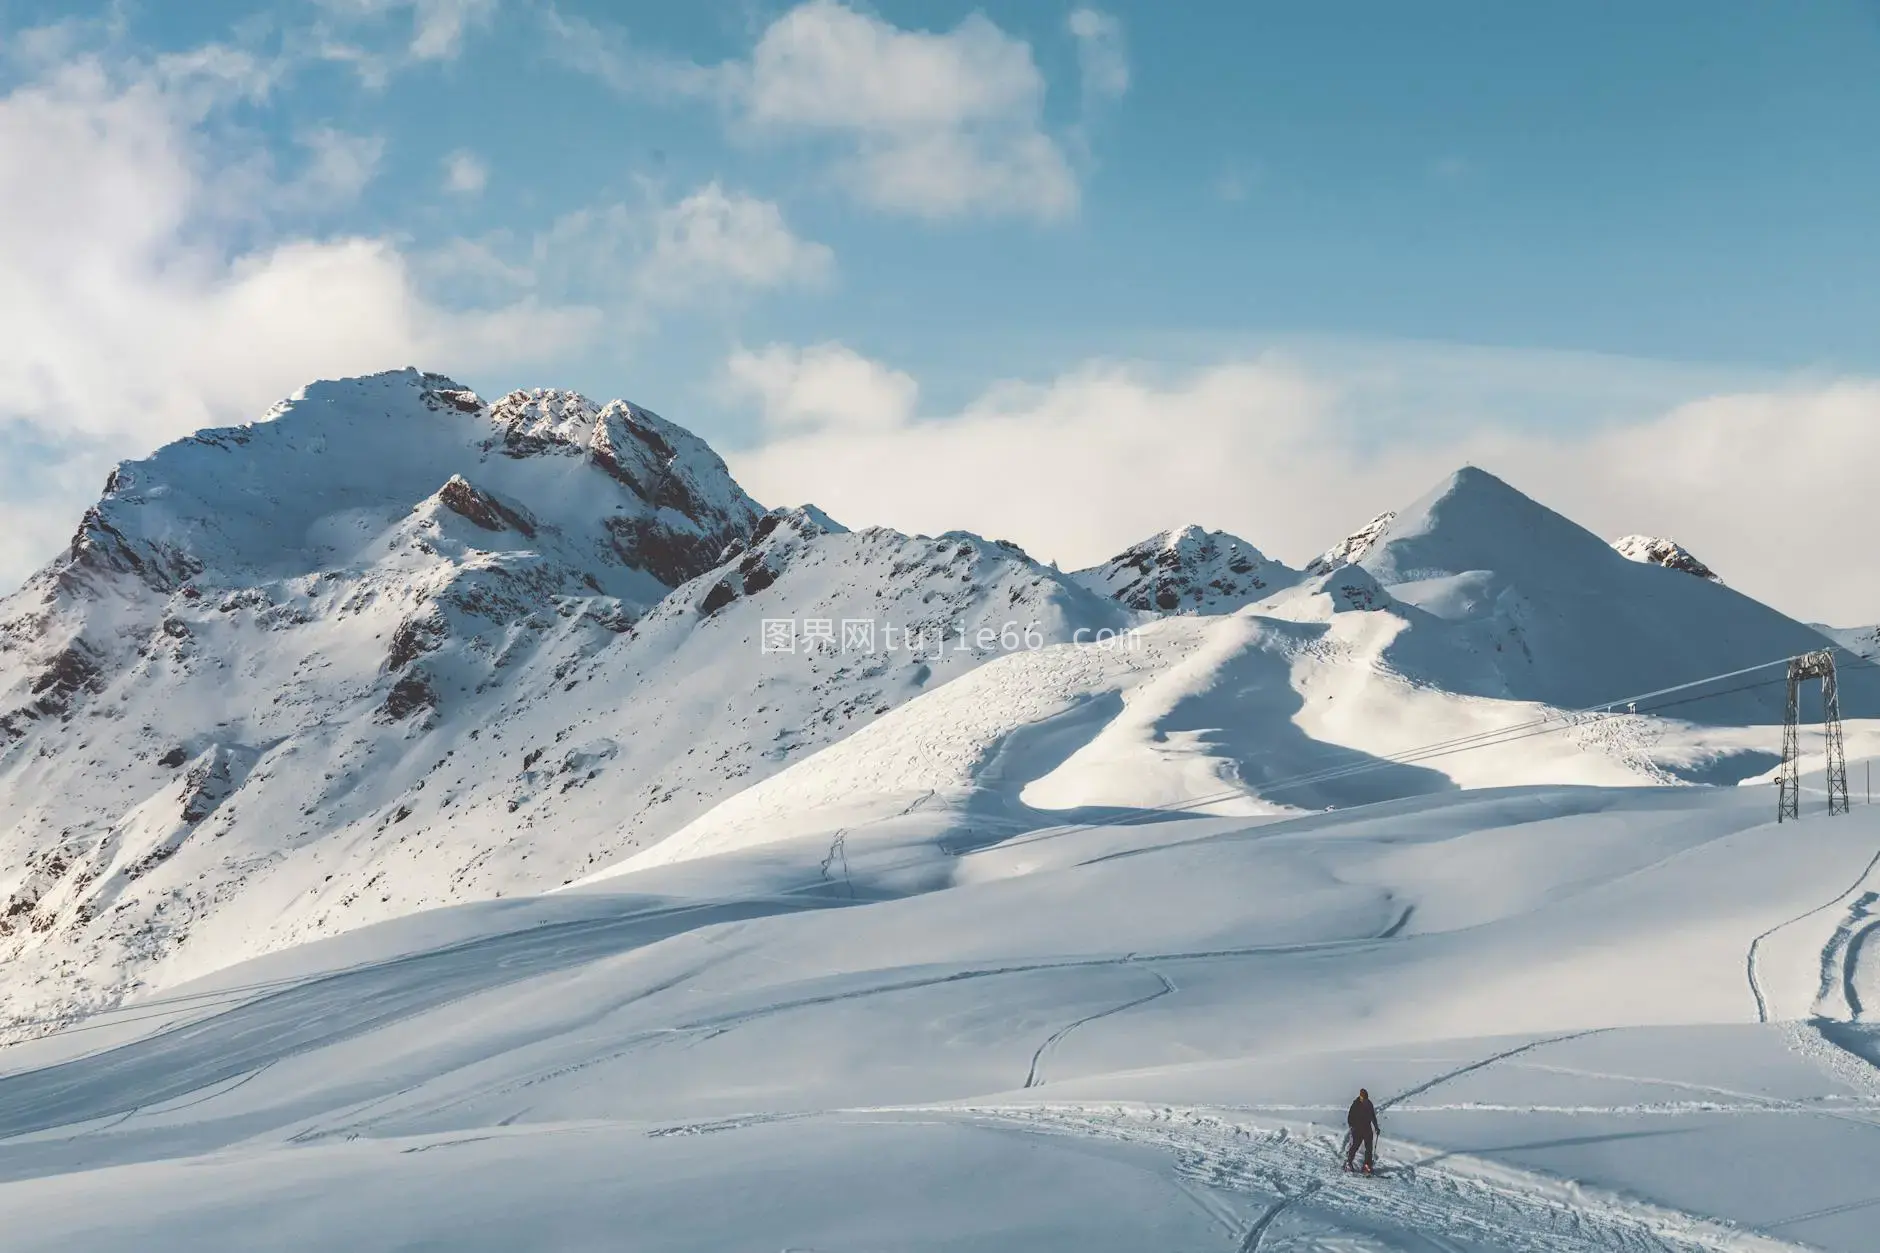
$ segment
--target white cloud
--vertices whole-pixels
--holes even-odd
[[[757,351],[739,349],[726,363],[726,384],[732,396],[756,399],[768,428],[780,432],[892,431],[907,425],[914,417],[919,388],[911,375],[882,365],[837,342],[802,348],[776,344]]]
[[[728,105],[735,101],[743,74],[740,63],[708,67],[689,60],[640,49],[616,29],[600,26],[577,15],[565,14],[551,3],[544,3],[539,9],[549,52],[565,66],[600,80],[616,91],[641,97],[715,100]]]
[[[1086,104],[1094,100],[1119,98],[1127,92],[1130,82],[1129,68],[1121,24],[1114,16],[1087,7],[1073,10],[1066,24],[1077,42],[1080,68]]]
[[[712,100],[725,109],[739,131],[749,138],[822,140],[837,147],[836,177],[860,200],[877,208],[933,219],[981,215],[1060,219],[1077,209],[1080,188],[1063,147],[1043,126],[1044,79],[1027,44],[975,12],[947,32],[908,30],[834,0],[806,0],[766,26],[747,60],[708,66],[642,51],[618,35],[548,7],[544,15],[552,49],[567,65],[598,77],[618,90],[651,97]],[[1091,32],[1078,40],[1105,91],[1115,88],[1121,60],[1113,22],[1091,11],[1072,23]]]
[[[819,133],[841,138],[852,147],[842,175],[864,202],[933,219],[980,213],[1059,218],[1076,208],[1078,185],[1061,148],[1040,126],[1045,83],[1028,46],[976,13],[947,33],[905,30],[830,0],[811,0],[780,17],[763,34],[751,55],[743,100],[745,119],[757,129]]]
[[[593,331],[593,311],[521,304],[479,312],[448,312],[424,298],[399,247],[384,238],[294,238],[264,217],[301,195],[342,195],[362,184],[376,158],[375,142],[331,133],[311,137],[315,157],[304,180],[271,186],[256,152],[213,147],[199,125],[220,97],[252,92],[254,83],[205,61],[192,68],[81,57],[0,95],[0,286],[0,447],[0,461],[57,464],[63,449],[82,465],[102,447],[129,456],[198,427],[248,419],[311,379],[417,363],[437,368],[526,360],[559,351]],[[98,485],[87,475],[83,497],[52,499],[46,506],[63,532]],[[230,217],[229,187],[258,191],[239,222]],[[0,579],[22,573],[11,550],[0,554]],[[9,515],[8,525],[38,536],[45,532]]]
[[[595,303],[615,306],[628,321],[636,315],[633,305],[665,308],[720,305],[767,291],[824,284],[835,271],[834,254],[826,245],[797,236],[776,204],[711,182],[676,201],[665,200],[649,187],[643,201],[603,203],[564,213],[547,229],[524,241],[506,233],[479,240],[455,240],[423,257],[426,274],[464,294],[514,290],[577,292]]]
[[[444,188],[456,195],[473,196],[479,195],[487,185],[489,171],[486,163],[474,153],[464,150],[459,150],[448,155],[444,160]]]
[[[498,7],[498,0],[317,0],[321,7],[338,17],[354,19],[383,19],[397,12],[410,11],[411,31],[406,54],[412,61],[449,61],[459,56],[470,29],[488,24]],[[342,44],[334,44],[333,48],[344,53],[358,52]],[[348,55],[337,59],[355,59]]]
[[[686,303],[727,289],[751,291],[822,283],[833,270],[833,253],[827,246],[796,236],[774,203],[737,192],[728,193],[715,181],[654,214],[651,245],[637,273],[639,290],[666,303]]]
[[[422,60],[453,59],[459,54],[468,27],[486,23],[496,10],[496,0],[416,0],[413,37],[410,50],[413,56]]]
[[[1044,83],[1025,42],[1010,37],[982,15],[973,14],[948,35],[905,30],[831,0],[810,0],[783,15],[764,31],[751,56],[746,104],[753,120],[765,124],[898,132],[953,128],[1031,114],[1043,95]]]
[[[1156,530],[1191,522],[1232,530],[1277,556],[1300,563],[1380,510],[1404,504],[1463,463],[1478,464],[1606,537],[1633,532],[1668,534],[1684,542],[1735,586],[1793,614],[1849,624],[1880,619],[1880,546],[1866,543],[1870,466],[1880,460],[1880,382],[1856,380],[1692,397],[1605,425],[1524,428],[1490,412],[1460,424],[1444,419],[1442,380],[1404,370],[1396,380],[1339,375],[1272,354],[1227,362],[1168,380],[1131,365],[1092,362],[1041,385],[999,383],[956,412],[916,417],[914,380],[833,344],[798,352],[780,347],[735,356],[727,370],[769,418],[769,442],[730,457],[733,470],[759,499],[812,500],[851,525],[881,523],[930,534],[959,526],[1014,541],[1069,568],[1096,563]],[[1393,392],[1403,406],[1394,430],[1382,435],[1359,409]],[[1509,365],[1561,373],[1583,359],[1517,354]]]

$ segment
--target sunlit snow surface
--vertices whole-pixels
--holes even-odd
[[[0,1201],[10,1248],[1436,1250],[1870,1248],[1880,1197],[1869,1167],[1880,1131],[1879,1049],[1860,1019],[1880,990],[1866,947],[1880,822],[1867,807],[1775,827],[1767,789],[1525,788],[1437,795],[1299,819],[1182,818],[1158,824],[1042,831],[955,856],[904,828],[850,836],[842,873],[813,839],[618,876],[594,888],[423,914],[253,962],[0,1056]],[[1385,1175],[1352,1179],[1334,1166],[1343,1107],[1360,1084],[1380,1098]]]
[[[1880,670],[1841,653],[1856,811],[1827,816],[1818,731],[1805,734],[1803,822],[1772,824],[1785,657],[1823,646],[1823,634],[1712,581],[1624,555],[1490,475],[1468,468],[1294,572],[1235,537],[1183,528],[1069,575],[994,539],[846,530],[812,507],[762,512],[700,440],[637,407],[544,390],[485,402],[445,379],[410,371],[311,387],[258,424],[196,436],[119,470],[69,552],[0,605],[0,1039],[0,1142],[0,1244],[15,1249],[1291,1250],[1655,1250],[1880,1247],[1880,1136],[1877,812],[1865,806],[1865,763],[1880,747]],[[767,651],[770,627],[852,620],[1019,644]],[[1350,1179],[1334,1167],[1343,1108],[1363,1084],[1384,1109],[1384,1175]]]

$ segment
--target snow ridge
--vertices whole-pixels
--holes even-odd
[[[1303,572],[1310,577],[1319,577],[1337,568],[1360,561],[1394,520],[1396,511],[1387,511],[1380,514],[1306,565]]]
[[[1230,611],[1264,597],[1274,589],[1297,582],[1299,573],[1268,557],[1246,541],[1221,531],[1209,532],[1191,524],[1180,529],[1161,532],[1117,555],[1102,565],[1079,571],[1070,576],[1090,589],[1137,610],[1154,613],[1201,613]]]

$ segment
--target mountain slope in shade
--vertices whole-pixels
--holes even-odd
[[[1076,572],[1072,577],[1085,586],[1132,609],[1154,613],[1226,612],[1260,599],[1298,580],[1299,573],[1268,557],[1246,541],[1223,532],[1207,532],[1193,525],[1155,535],[1099,566]]]
[[[1667,538],[1638,535],[1629,535],[1611,542],[1614,550],[1630,560],[1662,566],[1715,582],[1722,583],[1719,576],[1680,544]]]

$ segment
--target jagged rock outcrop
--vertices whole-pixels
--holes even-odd
[[[1394,511],[1387,511],[1380,514],[1306,565],[1303,573],[1309,577],[1319,577],[1339,567],[1359,562],[1388,528],[1396,516]]]
[[[438,494],[439,501],[447,508],[488,531],[514,530],[526,538],[533,538],[537,532],[534,523],[522,513],[505,505],[492,496],[476,488],[460,475],[452,475]]]
[[[1299,573],[1266,556],[1248,542],[1225,532],[1208,532],[1192,525],[1175,530],[1162,532],[1122,552],[1102,565],[1079,571],[1072,576],[1083,585],[1130,608],[1160,614],[1190,612],[1226,612],[1259,599],[1272,590],[1298,581]]]
[[[1722,583],[1718,575],[1681,545],[1672,539],[1639,535],[1629,535],[1613,541],[1612,546],[1619,554],[1633,561],[1661,566],[1686,573],[1712,582]]]

